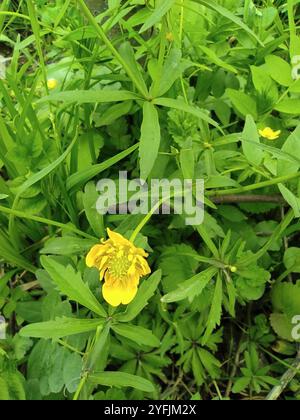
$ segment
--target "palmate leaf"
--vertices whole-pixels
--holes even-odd
[[[52,279],[57,286],[60,292],[66,295],[69,299],[79,303],[97,314],[102,317],[106,317],[106,312],[101,305],[97,300],[90,290],[88,286],[83,281],[80,273],[75,271],[71,266],[66,267],[60,264],[50,257],[42,256],[41,259],[41,263]]]

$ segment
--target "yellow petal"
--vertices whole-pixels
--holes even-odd
[[[54,88],[55,90],[58,85],[58,81],[55,79],[48,79],[47,81],[47,85],[48,89],[53,90]]]
[[[109,238],[114,242],[120,245],[123,245],[130,246],[131,244],[128,240],[121,235],[113,231],[108,228],[107,231]]]
[[[97,257],[98,259],[101,254],[102,254],[102,245],[95,245],[90,251],[87,256],[86,259],[86,265],[91,268],[96,266]]]
[[[104,298],[110,305],[115,307],[120,305],[121,303],[125,305],[130,303],[136,295],[138,290],[137,286],[121,283],[120,281],[113,284],[114,285],[109,285],[105,282],[102,289],[102,293]]]

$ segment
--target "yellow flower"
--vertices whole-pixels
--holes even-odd
[[[56,79],[50,78],[52,79],[48,79],[47,82],[47,86],[49,90],[53,90],[57,88],[58,84],[58,81]]]
[[[175,38],[174,39],[174,34],[172,32],[168,32],[166,35],[166,40],[170,42],[174,42]]]
[[[262,130],[259,130],[259,134],[263,137],[269,140],[274,140],[278,139],[281,133],[281,130],[275,131],[271,128],[269,127],[267,127]]]
[[[102,291],[104,299],[111,305],[115,307],[121,304],[128,304],[133,300],[137,293],[140,278],[152,273],[146,260],[148,255],[143,249],[135,247],[132,242],[126,239],[121,235],[107,228],[109,239],[93,247],[88,254],[86,258],[86,265],[89,267],[96,267],[100,272],[100,280],[104,280]]]

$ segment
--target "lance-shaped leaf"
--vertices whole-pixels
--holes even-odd
[[[129,322],[133,320],[146,306],[151,297],[153,296],[161,280],[162,273],[160,269],[154,273],[146,280],[145,279],[139,288],[137,295],[133,301],[127,307],[126,311],[122,313],[116,315],[115,318],[122,322]]]
[[[139,326],[126,324],[116,324],[111,327],[114,332],[135,342],[141,345],[145,345],[153,347],[159,347],[160,343],[159,339],[154,335],[151,331]]]
[[[105,371],[107,372],[102,372],[89,376],[89,381],[94,384],[106,386],[111,387],[129,387],[140,390],[144,392],[154,392],[155,389],[151,382],[141,377],[122,372],[117,372]]]
[[[150,28],[160,21],[164,15],[166,15],[171,8],[175,4],[176,0],[161,0],[160,2],[156,2],[159,4],[157,6],[149,17],[145,22],[140,31],[140,33],[142,33]]]
[[[32,324],[25,327],[20,331],[20,335],[24,337],[28,337],[50,339],[56,339],[73,335],[78,334],[84,333],[95,330],[103,324],[104,320],[94,319],[95,320],[87,319],[78,319],[68,318],[62,317],[64,318],[57,318],[56,320],[47,322],[37,323]]]
[[[158,112],[155,106],[148,101],[144,103],[143,110],[143,121],[141,129],[141,135],[139,151],[140,161],[141,178],[145,180],[147,179],[150,173],[153,168],[158,155],[160,145],[161,135]]]

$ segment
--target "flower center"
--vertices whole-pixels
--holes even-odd
[[[131,263],[128,258],[128,253],[124,251],[119,251],[112,257],[111,258],[108,265],[108,269],[110,273],[115,279],[119,279],[120,280],[126,276],[131,265]]]

